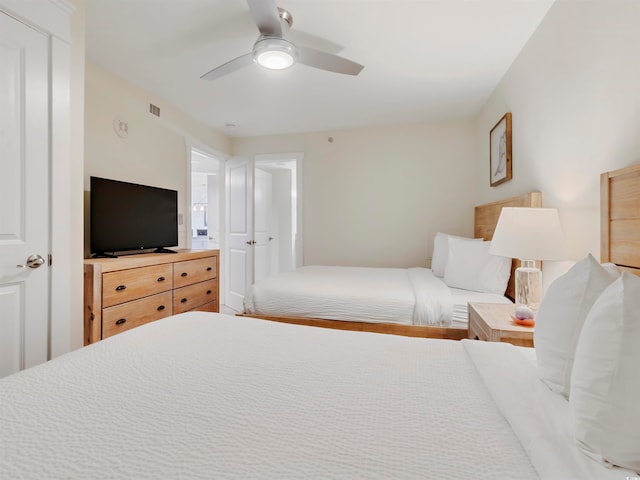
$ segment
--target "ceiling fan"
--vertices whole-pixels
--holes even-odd
[[[243,68],[254,62],[268,69],[281,70],[289,67],[298,62],[316,68],[332,72],[357,76],[364,67],[357,63],[336,55],[311,48],[296,45],[284,38],[284,34],[289,30],[293,21],[292,15],[288,11],[278,7],[273,0],[247,0],[252,17],[258,28],[260,35],[253,46],[252,52],[236,58],[215,68],[201,76],[202,79],[213,80]]]

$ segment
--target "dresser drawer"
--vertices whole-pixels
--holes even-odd
[[[469,307],[468,337],[468,338],[486,341],[490,341],[490,333],[487,326],[482,320],[482,319],[475,309],[470,306]]]
[[[106,273],[102,277],[103,287],[103,307],[108,307],[126,302],[132,300],[162,292],[172,290],[173,286],[172,276],[173,268],[172,264],[163,264],[158,265]]]
[[[214,301],[209,302],[194,308],[190,311],[196,311],[215,312],[219,312],[219,309],[218,300],[214,300]]]
[[[188,311],[205,304],[217,300],[217,280],[209,280],[173,290],[173,312],[176,314]]]
[[[172,300],[173,296],[171,291],[169,291],[129,302],[115,306],[103,309],[102,328],[102,338],[108,337],[138,326],[172,315]]]
[[[217,257],[210,257],[200,259],[177,262],[174,264],[173,275],[173,287],[177,288],[192,284],[217,277],[216,265]]]
[[[468,338],[473,339],[485,341],[489,340],[487,333],[482,330],[480,326],[476,323],[473,324],[469,323],[468,330],[469,333]]]

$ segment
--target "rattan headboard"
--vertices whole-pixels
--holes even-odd
[[[621,269],[640,276],[640,164],[601,174],[601,262],[614,262]]]
[[[531,192],[523,195],[481,205],[475,207],[474,212],[474,237],[487,240],[491,240],[501,212],[503,207],[542,207],[542,197],[540,192]],[[514,271],[519,265],[519,261],[515,260],[512,264],[512,271],[508,286],[505,295],[513,300],[515,297],[515,282]]]

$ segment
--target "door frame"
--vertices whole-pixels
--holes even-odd
[[[50,124],[50,148],[49,152],[50,182],[50,254],[52,258],[48,303],[49,307],[48,358],[53,358],[71,350],[72,336],[83,325],[81,304],[72,309],[72,300],[78,297],[72,293],[72,285],[82,285],[82,249],[73,252],[70,246],[79,244],[75,236],[83,233],[74,228],[77,224],[71,213],[77,211],[75,206],[82,187],[71,183],[73,178],[82,178],[73,174],[70,143],[71,105],[70,99],[71,65],[71,16],[76,7],[66,0],[34,0],[27,2],[20,0],[0,0],[0,10],[48,36],[49,49],[50,95],[48,101],[48,108]],[[73,345],[79,344],[74,337]]]
[[[207,156],[213,157],[220,162],[218,172],[219,204],[218,208],[219,222],[219,243],[220,247],[218,280],[219,284],[219,297],[218,301],[219,305],[224,305],[226,298],[226,276],[219,273],[227,270],[226,259],[226,223],[225,219],[226,203],[226,198],[225,193],[226,189],[225,166],[229,156],[203,144],[191,138],[185,138],[185,142],[187,153],[186,204],[184,208],[182,226],[184,230],[184,244],[186,248],[191,248],[191,237],[190,232],[192,231],[191,212],[190,213],[192,198],[192,164],[191,159],[193,150]]]
[[[302,266],[303,258],[302,246],[303,242],[303,194],[302,190],[303,180],[303,162],[304,154],[300,152],[293,153],[259,154],[252,157],[242,155],[230,158],[225,169],[225,175],[231,161],[246,162],[249,166],[249,177],[247,181],[247,204],[246,208],[248,236],[249,241],[255,240],[254,233],[255,222],[254,207],[255,199],[254,180],[256,166],[262,163],[271,163],[281,161],[294,161],[296,165],[295,190],[295,205],[296,209],[295,222],[295,236],[294,245],[295,251],[294,260],[294,268]],[[254,282],[255,266],[252,246],[248,248],[246,258],[247,270],[245,276],[246,284],[244,294]],[[230,193],[228,176],[225,183],[225,196],[227,200],[225,223],[228,227],[230,221],[230,202],[228,198]],[[226,253],[231,247],[231,240],[228,240]],[[224,274],[228,278],[230,270]],[[227,235],[230,235],[230,229],[227,228]],[[230,281],[226,284],[230,287]]]
[[[293,152],[291,153],[259,154],[254,156],[254,170],[260,162],[289,161],[294,161],[296,164],[296,180],[295,185],[296,203],[296,214],[295,218],[296,222],[296,234],[294,244],[295,255],[294,258],[294,267],[297,268],[303,266],[303,217],[303,168],[304,152]]]

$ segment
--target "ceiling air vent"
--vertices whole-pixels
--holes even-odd
[[[151,104],[150,105],[150,113],[158,117],[160,117],[160,109],[158,106]]]

